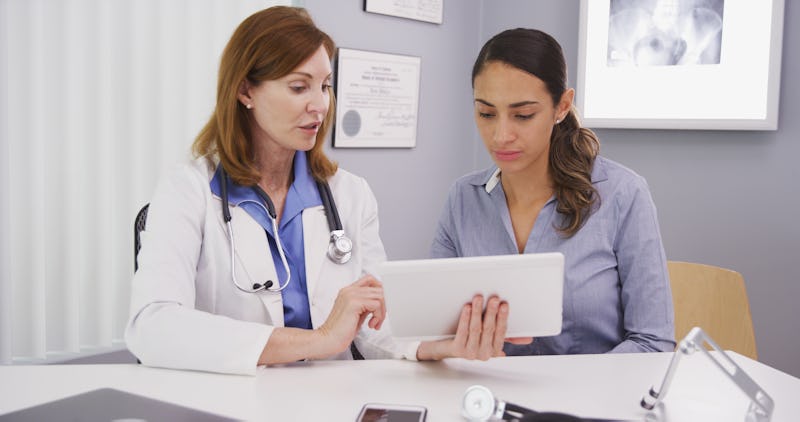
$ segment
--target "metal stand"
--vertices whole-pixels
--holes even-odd
[[[749,397],[751,401],[745,416],[745,422],[766,422],[770,421],[774,407],[774,403],[771,397],[751,379],[700,327],[694,327],[679,344],[678,349],[674,354],[660,387],[657,391],[654,385],[643,398],[640,404],[645,409],[652,410],[661,402],[666,395],[679,362],[683,355],[689,355],[700,350],[722,371]],[[719,354],[715,355],[710,354],[703,345],[708,344]]]

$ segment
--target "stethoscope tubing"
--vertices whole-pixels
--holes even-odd
[[[261,291],[276,293],[283,291],[292,280],[290,267],[286,258],[280,237],[277,222],[277,217],[274,205],[268,195],[261,188],[256,185],[253,189],[264,202],[263,204],[256,201],[246,200],[239,203],[254,203],[263,209],[271,219],[274,236],[283,267],[286,273],[286,280],[282,284],[278,279],[278,287],[273,289],[271,280],[261,284],[255,282],[252,289],[248,289],[240,285],[236,276],[235,267],[236,246],[232,226],[227,187],[228,177],[226,172],[220,163],[220,178],[223,221],[226,225],[231,245],[231,277],[236,287],[243,292],[254,293]],[[331,244],[328,255],[331,260],[338,264],[344,264],[350,260],[352,243],[344,234],[340,218],[330,188],[327,183],[318,181],[317,185],[322,201],[331,234]],[[337,241],[344,239],[349,248],[341,250]]]

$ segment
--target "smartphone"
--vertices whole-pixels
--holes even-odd
[[[410,405],[389,404],[371,403],[367,403],[362,408],[355,422],[426,422],[427,410],[424,406]]]

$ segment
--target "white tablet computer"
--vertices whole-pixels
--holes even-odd
[[[394,261],[383,262],[375,270],[376,276],[383,284],[389,322],[394,336],[405,339],[430,340],[454,337],[459,317],[463,305],[470,302],[475,294],[481,293],[485,298],[495,295],[508,302],[510,310],[507,332],[507,337],[539,337],[556,335],[561,332],[564,267],[564,256],[560,253],[530,254]]]

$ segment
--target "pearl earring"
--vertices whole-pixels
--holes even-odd
[[[247,104],[246,107],[249,111],[251,109],[253,108],[252,104]]]
[[[555,122],[556,124],[560,124],[561,120],[559,119],[558,118]]]

